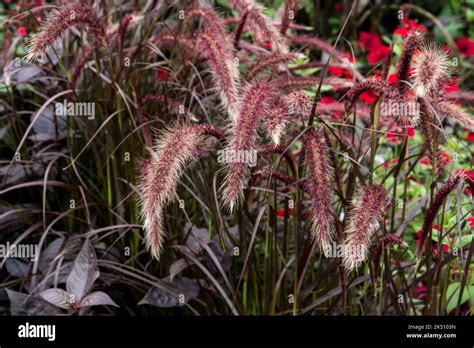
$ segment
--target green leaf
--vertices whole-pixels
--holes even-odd
[[[458,306],[457,305],[460,293],[461,286],[461,282],[456,282],[449,285],[446,294],[446,299],[450,301],[447,305],[447,313],[449,313]],[[462,298],[460,303],[462,304],[468,301],[473,302],[474,298],[474,285],[466,285],[464,289]]]

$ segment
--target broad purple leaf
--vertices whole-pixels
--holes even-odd
[[[20,278],[26,277],[28,273],[29,269],[29,265],[28,264],[17,259],[12,258],[8,258],[5,263],[6,270],[7,270],[9,274],[13,276],[13,277]]]
[[[38,297],[6,289],[7,293],[10,303],[10,311],[12,315],[55,315],[60,314],[60,310],[56,307]]]
[[[71,295],[67,292],[61,289],[57,288],[51,288],[53,289],[48,289],[40,293],[39,296],[45,300],[46,301],[58,307],[65,309],[70,309],[71,307]]]
[[[72,270],[67,279],[66,285],[67,291],[75,297],[75,302],[80,303],[83,298],[91,289],[95,281],[99,276],[99,271],[97,265],[95,251],[88,241],[86,241],[76,259]]]
[[[119,307],[109,296],[109,295],[105,293],[100,291],[96,291],[86,296],[81,302],[79,306],[82,307],[92,306],[103,305],[110,305],[114,306]]]

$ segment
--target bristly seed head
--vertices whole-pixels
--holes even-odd
[[[346,231],[346,239],[343,251],[343,263],[345,267],[349,271],[357,267],[358,263],[366,260],[373,236],[380,225],[390,204],[385,187],[375,185],[373,186],[365,186],[361,188],[355,196],[352,209],[349,214],[349,222]]]
[[[328,161],[329,151],[324,135],[321,131],[317,132],[312,129],[305,133],[303,141],[306,154],[306,160],[309,170],[310,176],[305,185],[310,195],[310,209],[309,213],[312,225],[312,237],[315,238],[317,243],[326,256],[331,247],[335,230],[334,213],[332,206],[333,198],[333,176],[334,178],[333,170]]]
[[[237,119],[230,130],[228,145],[226,150],[234,157],[225,163],[225,177],[222,188],[222,199],[225,206],[232,212],[234,208],[242,197],[244,188],[247,184],[250,172],[249,168],[250,164],[240,160],[241,158],[245,158],[245,155],[255,151],[255,143],[258,135],[257,130],[259,125],[265,114],[265,111],[275,98],[275,91],[269,83],[263,82],[258,82],[244,87],[243,96],[239,106],[239,110]]]
[[[70,28],[76,26],[86,26],[88,30],[89,39],[93,46],[105,45],[106,32],[105,27],[94,11],[89,5],[82,3],[75,3],[61,10],[47,20],[38,33],[34,35],[28,47],[28,52],[25,59],[31,61],[45,54],[48,48],[54,44],[58,40],[63,37]]]
[[[223,34],[207,28],[198,34],[198,44],[209,65],[212,74],[216,83],[220,96],[221,100],[229,115],[234,123],[236,118],[237,98],[237,93],[239,81],[239,73],[237,65],[234,61],[234,52],[233,47],[228,40],[223,39]]]
[[[163,217],[163,211],[166,205],[174,199],[179,178],[186,164],[191,160],[197,157],[200,143],[203,139],[203,131],[195,126],[191,126],[175,125],[164,132],[158,140],[154,149],[151,153],[151,157],[142,167],[140,179],[140,189],[141,195],[140,200],[142,221],[146,232],[145,238],[147,246],[154,258],[158,259],[161,251],[164,234]]]
[[[445,50],[433,44],[424,45],[414,53],[412,65],[411,77],[412,87],[415,93],[418,97],[433,96],[437,94],[442,86],[450,77],[452,70],[452,65],[448,55]]]

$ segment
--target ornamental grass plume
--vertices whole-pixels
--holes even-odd
[[[239,81],[239,74],[237,65],[234,61],[234,50],[230,41],[222,39],[219,33],[214,30],[206,29],[199,33],[197,37],[199,50],[202,52],[208,63],[222,102],[233,122],[236,120],[237,96]]]
[[[433,44],[427,44],[416,50],[412,59],[410,79],[412,84],[412,88],[418,97],[435,96],[439,91],[443,84],[445,84],[451,75],[452,67],[449,57],[445,50]]]
[[[251,65],[249,67],[245,73],[244,78],[245,80],[249,80],[253,78],[260,72],[264,70],[272,67],[277,66],[282,63],[291,62],[297,58],[297,54],[293,53],[273,53],[273,54],[260,58]]]
[[[403,95],[409,85],[405,82],[408,82],[410,65],[414,54],[416,50],[421,44],[423,40],[424,36],[423,32],[419,30],[414,30],[409,33],[404,41],[404,46],[400,58],[398,62],[397,70],[398,80],[397,84],[400,91]]]
[[[326,140],[322,131],[316,131],[312,129],[305,133],[303,141],[306,154],[306,162],[309,169],[309,177],[305,185],[310,196],[310,207],[309,214],[311,222],[311,226],[312,236],[327,257],[333,241],[335,231],[334,212],[332,207],[334,192],[333,184],[334,180],[334,175],[333,170],[329,162],[329,151]]]
[[[74,3],[56,13],[46,21],[38,33],[34,35],[28,47],[28,52],[26,56],[26,60],[31,61],[45,54],[48,48],[65,35],[67,31],[73,27],[87,27],[89,41],[91,45],[96,47],[101,45],[105,45],[106,30],[104,25],[94,11],[89,5],[82,3]]]
[[[272,140],[275,145],[279,145],[282,136],[286,128],[289,121],[289,107],[282,99],[278,99],[269,109],[266,113],[264,121],[264,128],[266,133]]]
[[[347,92],[346,99],[346,110],[349,111],[353,106],[357,99],[363,92],[367,91],[371,91],[380,96],[385,97],[389,99],[397,100],[402,99],[397,89],[392,86],[386,81],[382,79],[374,77],[370,77],[358,83],[352,88]]]
[[[436,193],[426,213],[422,228],[422,234],[420,243],[418,245],[418,253],[420,254],[423,252],[427,237],[432,228],[435,219],[439,210],[443,204],[448,195],[456,188],[458,184],[462,183],[466,178],[466,174],[464,171],[460,171],[450,177],[446,182]]]
[[[263,82],[257,82],[244,87],[242,100],[239,105],[239,110],[237,119],[230,130],[228,145],[225,151],[230,157],[225,160],[225,176],[222,188],[222,199],[225,206],[232,212],[235,207],[243,195],[243,191],[248,181],[250,173],[249,167],[249,163],[242,159],[249,155],[256,154],[255,145],[258,134],[257,131],[259,124],[265,115],[265,111],[271,104],[275,97],[275,92],[269,83]]]
[[[242,15],[247,14],[247,25],[252,33],[254,40],[260,45],[264,45],[267,41],[270,42],[272,51],[282,53],[288,53],[289,49],[286,41],[284,37],[271,22],[271,20],[264,14],[262,10],[254,0],[230,0],[232,7]]]
[[[442,140],[441,133],[436,124],[437,120],[434,114],[433,114],[431,105],[423,98],[420,102],[420,125],[422,132],[424,140],[424,146],[428,154],[431,164],[433,168],[434,174],[437,177],[441,176],[443,170],[442,165],[440,158],[440,144]]]
[[[349,214],[349,222],[346,228],[346,238],[343,250],[343,265],[349,271],[357,267],[357,264],[366,260],[368,255],[369,248],[372,242],[373,236],[383,220],[390,203],[386,190],[383,186],[373,185],[375,186],[365,186],[359,189],[354,198],[353,202],[353,206]]]
[[[447,101],[440,101],[442,102],[436,103],[435,108],[437,112],[447,117],[453,121],[459,124],[464,128],[471,132],[474,132],[474,120],[471,114],[470,114],[464,109],[460,106],[454,103]]]
[[[201,125],[195,126],[188,126],[178,124],[171,127],[162,133],[151,153],[151,158],[142,165],[140,180],[140,194],[141,215],[144,227],[146,233],[145,238],[147,247],[154,258],[158,259],[162,249],[162,245],[165,232],[163,218],[163,213],[165,206],[174,199],[179,178],[186,164],[197,157],[199,153],[199,144],[204,140],[204,135],[209,133],[209,128]]]

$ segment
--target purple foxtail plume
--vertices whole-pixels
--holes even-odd
[[[282,63],[290,62],[296,58],[298,54],[292,53],[285,53],[283,54],[279,53],[275,53],[270,55],[262,57],[255,62],[251,65],[249,67],[245,74],[244,79],[249,80],[253,78],[260,72],[265,69],[276,66]]]
[[[140,201],[141,211],[141,215],[144,227],[146,233],[145,238],[147,247],[154,258],[158,259],[162,248],[164,233],[163,212],[166,205],[174,199],[179,178],[186,164],[197,157],[199,153],[199,146],[208,130],[200,125],[196,126],[175,125],[171,127],[160,136],[151,154],[151,158],[142,165],[139,185],[141,194]]]
[[[332,206],[334,193],[333,184],[334,173],[329,161],[329,153],[326,140],[321,131],[317,132],[312,129],[305,133],[303,141],[306,154],[306,162],[309,169],[309,177],[306,184],[310,197],[311,204],[309,213],[312,225],[311,229],[312,236],[325,254],[327,256],[333,242],[335,230],[334,212]]]
[[[224,24],[222,19],[215,11],[210,8],[199,7],[189,8],[189,9],[185,10],[185,17],[184,22],[185,26],[195,19],[199,19],[203,20],[206,24],[208,26],[213,30],[221,33],[225,33],[225,29]]]
[[[349,271],[357,267],[357,264],[366,260],[373,236],[380,225],[390,204],[385,188],[381,186],[375,185],[373,186],[365,186],[360,189],[355,196],[352,209],[349,213],[349,221],[346,230],[346,239],[343,251],[343,263],[345,267]]]
[[[266,113],[264,121],[264,128],[266,133],[272,140],[275,145],[279,145],[282,135],[286,128],[289,121],[289,106],[281,99],[277,99],[275,103],[271,105]]]
[[[420,125],[424,139],[424,146],[426,149],[436,177],[441,176],[443,168],[440,159],[440,150],[439,146],[442,140],[440,132],[436,125],[437,120],[435,116],[432,111],[431,107],[425,99],[422,99],[420,103],[421,107],[420,114]]]
[[[206,29],[199,33],[197,38],[199,48],[206,58],[215,82],[220,94],[220,98],[233,122],[236,120],[237,96],[239,76],[237,65],[234,61],[234,52],[232,44],[229,40],[225,40],[214,30]]]
[[[262,9],[258,6],[254,0],[230,0],[232,7],[242,15],[247,14],[247,19],[246,23],[253,35],[254,40],[260,45],[263,45],[267,40],[271,42],[272,51],[276,52],[285,53],[289,51],[287,43],[284,37],[271,22],[269,18],[263,13]]]
[[[422,228],[422,235],[421,240],[419,244],[418,251],[420,255],[423,252],[427,236],[431,230],[435,219],[439,210],[443,204],[448,195],[455,189],[457,185],[463,182],[466,178],[466,173],[462,171],[458,173],[451,176],[435,195],[426,213]]]
[[[230,131],[228,145],[224,152],[230,156],[225,162],[225,176],[222,189],[222,198],[224,205],[232,211],[242,197],[244,188],[247,184],[250,172],[249,165],[242,157],[256,155],[255,145],[257,137],[257,129],[265,114],[265,111],[271,102],[275,97],[275,92],[269,84],[264,82],[258,82],[244,87],[243,97],[239,105],[238,116]]]
[[[58,12],[45,22],[38,33],[34,35],[28,47],[28,52],[26,56],[26,60],[31,61],[46,53],[47,49],[51,46],[58,40],[63,37],[68,30],[74,26],[81,27],[87,27],[89,41],[94,46],[105,45],[106,31],[104,25],[94,11],[89,5],[82,3],[75,3],[63,9]]]
[[[287,104],[291,114],[298,113],[304,116],[309,115],[311,109],[312,103],[312,99],[308,95],[303,92],[299,91],[295,91],[283,97],[284,102]]]
[[[435,104],[435,109],[441,114],[446,116],[455,122],[459,124],[464,128],[471,132],[474,132],[474,119],[471,114],[469,114],[466,110],[459,106],[453,103],[446,101],[442,101]]]
[[[356,84],[353,88],[349,90],[346,96],[346,110],[349,111],[353,106],[357,98],[365,91],[371,91],[380,96],[383,96],[389,99],[397,100],[401,99],[400,95],[397,89],[390,85],[387,81],[377,78],[371,77],[364,80]]]
[[[408,86],[407,81],[408,81],[409,73],[410,63],[414,54],[416,50],[421,44],[423,40],[424,32],[417,30],[412,30],[407,36],[404,42],[403,50],[399,60],[397,69],[398,77],[398,86],[400,93],[404,94]]]
[[[452,65],[446,52],[436,45],[431,44],[429,45],[424,45],[414,53],[411,76],[412,88],[418,97],[433,96],[437,94],[442,86],[449,78],[452,71]]]

